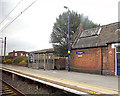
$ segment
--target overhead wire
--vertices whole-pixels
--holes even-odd
[[[0,31],[1,32],[11,24],[21,15],[29,8],[38,0],[36,0],[33,2],[21,12],[19,12],[21,13],[16,16],[18,17],[16,17],[8,24]],[[10,13],[14,11],[16,7],[24,0],[21,0],[21,2],[19,2],[15,8],[14,7],[13,11],[10,12]],[[6,17],[7,18],[10,14]],[[5,20],[5,19],[4,18],[4,20]]]
[[[8,14],[5,18],[0,24],[2,24],[8,17],[17,7],[23,0],[22,0],[18,3],[17,4]]]

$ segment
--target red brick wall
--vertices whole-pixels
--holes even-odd
[[[59,59],[55,59],[55,63],[56,69],[65,69],[67,64],[68,64],[68,58],[66,57],[60,57]],[[60,66],[60,67],[59,68],[59,66]]]
[[[93,71],[93,72],[97,70],[100,70],[101,68],[101,56],[100,52],[101,54],[101,49],[99,48],[90,48],[88,49],[73,50],[72,53],[71,60],[70,64],[71,62],[71,67],[74,68],[79,69],[79,67],[81,71],[87,71],[85,72]],[[77,57],[79,56],[75,53],[78,51],[83,51],[86,53],[81,56],[83,57]]]
[[[103,68],[104,74],[115,74],[115,49],[111,48],[111,44],[109,44],[108,47],[104,47],[102,48],[103,62]]]
[[[114,49],[111,48],[111,45],[108,45],[108,47],[95,48],[91,48],[83,49],[72,50],[70,58],[71,70],[81,71],[91,73],[97,73],[101,74],[101,70],[104,70],[102,71],[103,73],[104,74],[112,74],[110,75],[114,74],[115,68],[115,57],[114,53],[115,55]],[[86,53],[81,56],[83,57],[77,57],[79,56],[75,53],[78,51],[83,51]]]

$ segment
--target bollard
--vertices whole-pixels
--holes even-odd
[[[39,86],[37,84],[36,87],[37,91],[39,88]]]
[[[12,81],[16,80],[15,79],[15,74],[12,74]]]

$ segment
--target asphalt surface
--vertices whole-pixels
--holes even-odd
[[[73,72],[69,72],[66,70],[46,70],[40,69],[38,70],[30,68],[24,67],[15,66],[7,65],[3,65],[6,66],[13,68],[18,69],[25,71],[32,72],[39,74],[41,74],[54,77],[62,79],[70,80],[71,81],[82,82],[84,83],[93,85],[101,87],[109,88],[113,90],[118,90],[118,85],[119,81],[118,76],[107,76],[92,74],[83,73]]]
[[[39,78],[39,80],[44,80],[49,82],[53,82],[55,84],[65,86],[69,88],[76,89],[74,90],[79,90],[79,92],[85,92],[95,94],[118,94],[118,90],[120,92],[119,86],[117,85],[120,85],[119,81],[120,79],[120,77],[116,76],[108,76],[92,74],[83,73],[75,72],[69,72],[66,70],[52,70],[34,69],[26,67],[16,66],[10,65],[0,64],[0,68],[2,67],[6,69],[15,71],[19,73],[19,72],[23,74],[37,78]]]

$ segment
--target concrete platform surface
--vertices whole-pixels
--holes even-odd
[[[39,76],[44,77],[48,79],[54,80],[57,81],[71,85],[83,88],[84,89],[89,89],[94,91],[98,93],[99,95],[99,93],[108,94],[117,94],[118,92],[118,88],[119,90],[118,85],[119,81],[118,76],[107,76],[92,74],[83,73],[75,72],[69,72],[66,70],[45,70],[41,69],[37,70],[38,69],[33,69],[25,67],[15,66],[10,65],[0,64],[0,67],[7,68],[9,69],[10,68],[14,70],[15,70],[27,73],[32,74],[35,76],[35,75],[39,77]],[[88,93],[90,93],[89,91]]]

